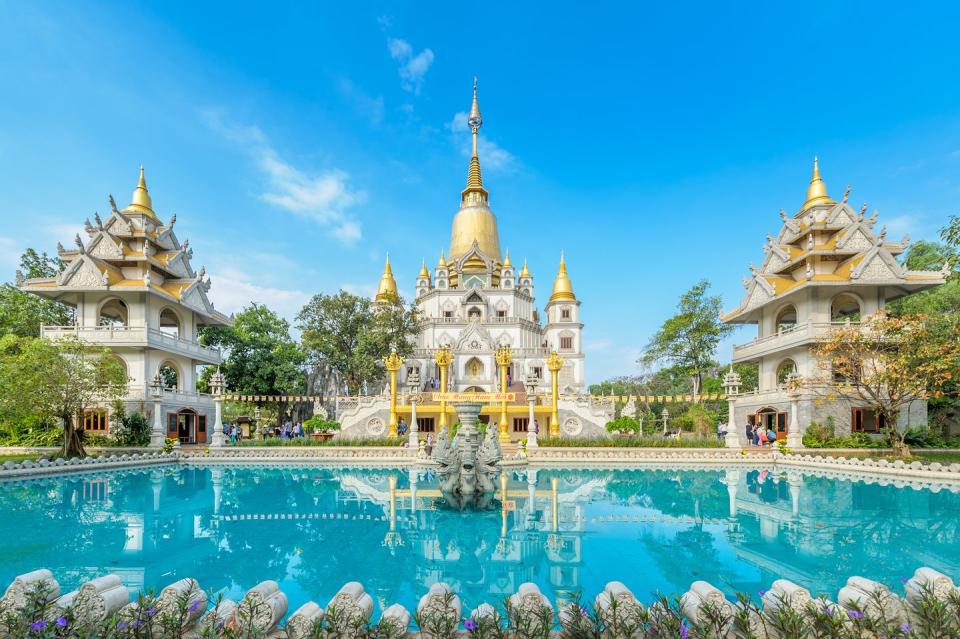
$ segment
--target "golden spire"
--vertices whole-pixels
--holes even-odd
[[[502,265],[503,268],[512,268],[512,263],[510,259],[509,250],[506,251],[506,252],[504,261]]]
[[[474,76],[473,99],[467,122],[472,134],[472,154],[469,166],[466,189],[462,193],[462,199],[465,204],[472,193],[477,193],[479,198],[471,198],[471,202],[477,199],[486,200],[488,193],[483,187],[482,175],[478,155],[478,133],[483,121],[478,102],[477,91],[477,78]]]
[[[396,284],[389,259],[389,254],[387,254],[383,275],[382,275],[375,298],[375,302],[383,302],[392,301],[399,298]]]
[[[562,251],[557,275],[554,283],[553,292],[550,298],[550,302],[561,301],[577,301],[573,290],[572,283],[566,269],[565,259]]]
[[[421,268],[417,278],[425,278],[429,279],[430,275],[427,269],[425,261],[423,259]]]
[[[823,204],[830,204],[834,203],[827,193],[827,188],[819,173],[818,158],[814,157],[813,174],[807,191],[806,200],[800,210],[804,210],[812,206]]]
[[[141,164],[138,184],[133,192],[131,202],[126,210],[131,212],[142,213],[154,218],[156,217],[152,207],[152,200],[149,194],[146,183],[143,164]]]
[[[443,249],[442,248],[437,266],[438,269],[446,269],[448,266]]]
[[[528,268],[527,260],[525,258],[522,268],[520,272],[519,277],[523,278],[525,277],[527,278],[532,277]]]

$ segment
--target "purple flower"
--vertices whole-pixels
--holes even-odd
[[[59,616],[55,621],[56,625],[60,628],[64,628],[68,625],[68,621],[65,617],[61,616]]]
[[[847,612],[848,616],[852,619],[860,619],[864,618],[864,614],[862,612],[855,610],[848,610]]]
[[[188,612],[193,613],[197,611],[200,608],[201,602],[200,600],[194,600],[189,604],[188,608]]]
[[[902,623],[900,627],[901,632],[905,634],[910,634],[912,629],[912,628],[909,623]]]
[[[685,622],[681,622],[680,629],[679,627],[680,633],[680,639],[688,639],[689,631],[688,627],[686,626]]]
[[[48,621],[44,620],[37,620],[30,625],[29,628],[32,631],[39,631],[44,629],[48,625]]]
[[[583,616],[589,616],[589,612],[585,607],[581,606],[580,607],[580,611]]]
[[[131,625],[131,627],[135,629],[139,628],[143,625],[143,621],[142,621],[138,619],[134,621],[133,621]]]
[[[479,626],[473,619],[466,619],[464,622],[464,628],[468,631],[472,632],[477,630]]]
[[[146,612],[147,616],[151,618],[155,615],[157,611],[156,607],[151,607],[146,610]]]
[[[125,621],[121,621],[117,624],[116,628],[119,630],[123,630],[127,629],[128,625]]]

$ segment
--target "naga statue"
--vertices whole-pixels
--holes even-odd
[[[462,425],[451,442],[448,430],[442,430],[432,451],[432,458],[438,465],[437,473],[440,481],[440,490],[449,505],[460,510],[468,506],[478,509],[487,509],[496,489],[495,478],[500,473],[499,464],[502,456],[496,428],[488,428],[486,437],[481,440],[481,433],[475,426],[482,404],[470,402],[454,404]]]

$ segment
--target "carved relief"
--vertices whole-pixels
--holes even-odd
[[[386,431],[386,424],[380,417],[372,417],[367,421],[366,430],[369,435],[376,437],[382,436]]]

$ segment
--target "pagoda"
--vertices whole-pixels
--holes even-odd
[[[204,443],[210,439],[214,418],[214,402],[211,396],[196,391],[197,366],[221,364],[220,351],[198,343],[198,329],[204,325],[225,326],[232,320],[215,309],[207,296],[211,283],[203,267],[196,272],[191,264],[193,253],[188,240],[180,241],[174,231],[176,216],[163,223],[155,213],[142,166],[137,184],[128,207],[120,211],[110,195],[111,212],[104,220],[96,213],[84,223],[86,239],[77,234],[70,249],[58,243],[58,255],[67,265],[59,275],[49,278],[18,279],[22,290],[65,304],[75,310],[74,326],[42,326],[41,337],[56,339],[72,336],[91,344],[108,347],[126,368],[129,384],[125,401],[127,413],[140,412],[163,426],[166,436],[184,443]],[[84,428],[97,434],[110,435],[109,406],[91,406],[84,418]]]
[[[857,324],[883,309],[890,300],[944,283],[946,272],[909,271],[896,258],[908,248],[909,236],[898,241],[889,239],[885,227],[877,228],[877,212],[867,215],[866,203],[857,212],[848,204],[849,186],[839,202],[829,197],[816,157],[804,204],[792,216],[781,210],[782,225],[776,236],[767,235],[763,260],[759,268],[750,263],[750,277],[743,280],[747,292],[738,307],[722,316],[723,321],[734,324],[754,324],[759,328],[755,340],[733,347],[733,363],[756,363],[759,368],[759,388],[736,397],[730,428],[735,428],[741,442],[745,441],[747,423],[759,423],[777,433],[778,439],[786,439],[790,431],[790,446],[799,446],[803,432],[811,422],[833,422],[837,436],[854,432],[880,432],[884,425],[870,410],[841,399],[825,401],[808,390],[788,389],[789,376],[816,377],[820,368],[811,348],[837,325]],[[899,418],[903,424],[926,424],[926,402],[918,401],[903,410]]]

